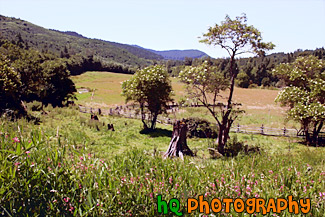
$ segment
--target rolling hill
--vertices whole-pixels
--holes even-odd
[[[24,43],[28,44],[28,46],[43,52],[50,52],[58,55],[59,57],[62,52],[67,52],[71,55],[80,54],[83,56],[93,55],[94,57],[102,62],[112,63],[116,63],[128,66],[141,67],[152,64],[155,61],[159,61],[171,59],[176,60],[184,60],[185,57],[196,58],[207,56],[205,53],[197,50],[181,50],[157,51],[143,48],[139,46],[130,45],[96,39],[90,39],[76,32],[70,31],[62,31],[50,29],[47,29],[24,20],[0,15],[0,38],[12,41],[22,40]]]
[[[83,56],[92,55],[96,58],[104,62],[112,62],[132,66],[142,66],[152,64],[154,60],[159,60],[163,58],[147,50],[138,48],[128,45],[121,45],[117,46],[117,43],[110,42],[97,39],[90,39],[74,32],[64,32],[48,29],[38,26],[26,21],[14,18],[5,17],[0,15],[0,38],[10,40],[21,40],[28,44],[32,48],[45,52],[51,52],[58,55],[66,49],[70,55],[78,54],[82,54]],[[128,51],[128,49],[134,51],[132,52]]]

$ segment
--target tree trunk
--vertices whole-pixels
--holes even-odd
[[[230,128],[233,122],[233,120],[229,120],[231,112],[232,112],[233,108],[232,99],[234,90],[235,80],[237,76],[238,73],[236,68],[235,57],[235,53],[231,56],[230,65],[230,69],[231,79],[230,90],[227,102],[227,108],[226,106],[227,111],[223,114],[221,123],[219,124],[218,141],[217,139],[218,145],[218,152],[223,155],[224,155],[224,149],[229,137]]]
[[[187,125],[184,122],[178,121],[174,124],[173,129],[172,138],[167,151],[164,155],[165,158],[170,157],[179,157],[183,158],[183,155],[195,156],[194,155],[193,153],[187,145],[186,138],[187,129]]]
[[[225,130],[223,124],[222,124],[220,125],[219,126],[218,135],[218,139],[217,141],[218,145],[217,149],[220,154],[224,155],[224,146],[225,148],[224,139],[224,132]]]
[[[148,127],[145,121],[145,118],[144,105],[143,103],[140,103],[141,114],[141,118],[144,128],[144,129],[148,129]]]
[[[158,111],[157,113],[153,113],[153,117],[151,121],[151,130],[154,130],[155,128],[158,115]]]

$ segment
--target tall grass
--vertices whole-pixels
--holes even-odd
[[[1,121],[0,130],[0,215],[10,216],[158,216],[156,195],[162,195],[164,200],[178,198],[181,203],[181,211],[186,212],[186,200],[190,197],[196,198],[202,193],[208,201],[214,198],[241,198],[260,197],[266,199],[293,196],[295,200],[302,198],[311,198],[312,208],[308,216],[322,216],[325,211],[325,190],[324,149],[318,148],[301,148],[283,152],[277,151],[271,152],[271,147],[266,148],[264,153],[247,156],[241,154],[235,158],[224,158],[216,160],[209,159],[201,154],[196,158],[174,159],[163,159],[158,152],[154,152],[155,146],[165,144],[164,148],[168,146],[169,137],[152,137],[138,133],[138,122],[118,118],[110,119],[100,118],[104,121],[114,122],[118,129],[117,136],[109,131],[98,131],[80,120],[79,114],[74,109],[56,109],[50,108],[47,115],[42,115],[43,121],[41,125],[35,126],[22,119],[16,122]],[[207,147],[206,140],[189,140],[190,147]],[[263,144],[263,137],[243,136],[240,139]],[[101,154],[95,151],[115,150],[115,153]],[[231,209],[230,215],[236,216],[241,215],[236,213]],[[132,147],[142,143],[148,144],[136,148]],[[281,215],[291,216],[285,211]],[[114,149],[107,147],[116,144]],[[120,135],[124,138],[118,142]]]

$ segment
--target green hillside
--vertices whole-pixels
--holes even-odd
[[[85,56],[93,55],[97,59],[104,63],[116,63],[129,66],[140,67],[152,64],[153,60],[157,60],[162,59],[162,57],[144,49],[138,48],[128,45],[124,45],[101,40],[95,39],[89,39],[77,33],[71,32],[62,32],[54,30],[49,30],[26,21],[14,18],[5,17],[0,15],[0,38],[10,40],[21,40],[28,44],[28,46],[43,52],[50,52],[59,55],[66,54],[70,55],[81,54]],[[126,49],[130,47],[131,52]]]

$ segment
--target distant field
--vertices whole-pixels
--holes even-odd
[[[247,125],[261,126],[261,123],[270,127],[282,127],[285,125],[288,127],[293,127],[297,125],[292,122],[285,121],[285,109],[278,106],[274,101],[279,91],[278,90],[256,89],[235,88],[234,95],[234,101],[242,103],[243,108],[246,112],[239,122],[242,124]],[[77,103],[93,107],[111,107],[125,104],[125,100],[121,93],[122,92],[121,85],[123,81],[130,79],[132,75],[108,72],[88,72],[81,75],[73,76],[72,79],[75,83],[77,88],[88,88],[94,90],[94,95],[92,100],[92,93],[87,93],[77,94],[78,101]],[[186,108],[183,113],[177,114],[177,118],[193,116],[206,118],[212,121],[212,120],[206,110],[201,108]],[[185,86],[173,77],[172,82],[173,89],[175,92],[174,98],[176,102],[182,97],[186,96]],[[228,92],[225,92],[220,95],[226,96]]]

